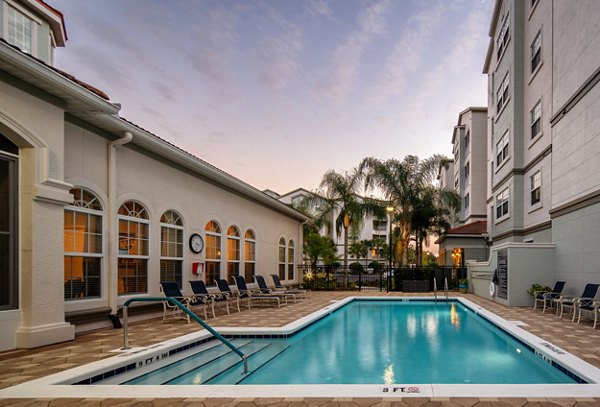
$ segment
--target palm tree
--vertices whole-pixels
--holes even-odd
[[[392,209],[391,220],[396,223],[398,237],[397,241],[399,256],[402,266],[407,264],[408,247],[411,236],[415,230],[416,213],[424,216],[425,204],[441,202],[441,198],[427,200],[429,194],[434,190],[442,193],[440,189],[431,189],[441,160],[445,158],[440,155],[435,155],[427,159],[419,161],[418,157],[409,155],[403,160],[391,159],[383,161],[370,157],[363,160],[359,167],[359,171],[364,173],[365,187],[370,188],[378,187],[382,192],[383,199],[389,203]],[[444,190],[443,195],[454,194],[454,199],[458,200],[456,193],[452,191]]]

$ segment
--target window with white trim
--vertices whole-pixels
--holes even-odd
[[[496,221],[509,215],[509,189],[507,188],[500,193],[500,194],[496,195],[496,200],[495,204],[496,210]]]
[[[74,195],[74,203],[64,208],[64,300],[70,300],[96,298],[101,297],[101,276],[103,253],[103,241],[102,228],[103,209],[97,197],[92,193],[82,188],[74,188],[69,192]]]
[[[530,178],[530,204],[533,206],[541,201],[541,171],[537,171],[537,172],[533,174]]]
[[[470,173],[470,162],[467,162],[466,166],[465,164],[464,173],[465,179],[466,181],[469,177]]]
[[[177,282],[180,287],[182,287],[183,253],[183,222],[180,215],[176,212],[172,210],[168,210],[160,218],[161,228],[160,280],[161,281],[172,281]]]
[[[531,53],[531,72],[533,73],[539,65],[541,61],[542,34],[540,29],[537,34],[535,38],[530,47]]]
[[[207,286],[216,284],[216,280],[220,279],[221,248],[221,226],[215,221],[213,220],[208,222],[205,227],[206,237],[205,241],[206,250],[205,273],[205,283]]]
[[[465,142],[465,149],[468,148],[468,147],[470,143],[470,131],[467,131],[464,138]]]
[[[8,43],[17,47],[25,53],[32,54],[33,50],[34,30],[35,25],[33,20],[15,8],[6,3],[7,19],[6,39]]]
[[[464,200],[464,208],[466,211],[469,207],[470,203],[470,195],[469,193],[465,195]]]
[[[531,123],[531,137],[532,139],[536,137],[541,131],[541,100],[536,103],[536,104],[530,113]]]
[[[254,278],[255,273],[256,253],[256,237],[254,231],[250,230],[245,231],[244,243],[245,247],[244,254],[244,277],[247,282],[252,282]]]
[[[288,280],[292,280],[294,279],[295,265],[295,261],[294,242],[291,238],[288,242],[288,273],[287,278]]]
[[[507,73],[501,83],[498,89],[496,94],[497,106],[497,114],[499,114],[502,109],[506,104],[508,100],[509,90],[509,73]]]
[[[509,152],[509,131],[504,133],[504,134],[496,144],[496,166],[498,167],[508,158]]]
[[[122,295],[146,293],[148,280],[149,240],[149,219],[147,211],[145,207],[139,203],[134,201],[129,201],[122,204],[118,211],[117,217],[119,222],[118,241],[118,294]]]
[[[240,266],[240,233],[237,227],[233,226],[230,226],[227,231],[227,280],[230,282],[234,282],[236,276],[239,276]]]
[[[278,274],[280,279],[283,280],[285,279],[286,271],[286,242],[284,238],[283,237],[279,239],[278,252]]]
[[[509,19],[509,14],[507,13],[502,25],[498,36],[496,40],[497,54],[497,60],[501,57],[508,44],[510,38]]]

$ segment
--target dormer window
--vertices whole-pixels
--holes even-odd
[[[7,17],[6,38],[8,43],[17,47],[26,53],[33,54],[33,41],[34,21],[26,15],[10,5],[6,4]]]

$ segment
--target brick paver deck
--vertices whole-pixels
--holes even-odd
[[[141,397],[129,399],[0,399],[0,406],[207,406],[238,406],[242,407],[265,406],[386,406],[483,406],[491,405],[526,406],[558,405],[563,406],[600,406],[600,398],[554,398],[550,399],[504,398],[403,398],[394,399],[384,398],[333,398],[277,399],[267,398],[245,399],[186,399],[178,398],[153,400]],[[78,335],[74,341],[34,349],[9,351],[0,354],[0,389],[116,355],[110,351],[122,346],[122,330],[106,329]],[[520,321],[526,324],[522,328],[568,351],[600,369],[600,329],[593,330],[591,321],[584,321],[580,324],[572,323],[569,318],[558,319],[552,312],[543,313],[539,310],[521,307],[506,307],[472,295],[464,295],[470,300],[510,321]],[[256,307],[251,310],[243,308],[241,313],[234,312],[230,315],[220,315],[208,321],[211,325],[220,327],[231,326],[273,327],[282,326],[325,306],[332,301],[359,295],[403,296],[399,293],[313,292],[308,300],[299,301],[280,308],[272,307]],[[130,325],[130,342],[136,346],[146,346],[198,330],[197,325],[174,320],[166,325],[155,319]]]

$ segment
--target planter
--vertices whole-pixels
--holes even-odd
[[[459,291],[461,294],[465,294],[468,293],[468,285],[459,285]]]

